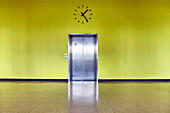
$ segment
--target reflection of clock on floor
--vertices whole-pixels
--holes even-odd
[[[85,7],[83,4],[82,6],[78,6],[75,10],[75,13],[72,15],[74,15],[74,19],[79,23],[83,23],[81,24],[88,23],[91,19],[92,14],[93,16],[92,12],[91,8],[90,10],[88,6]]]

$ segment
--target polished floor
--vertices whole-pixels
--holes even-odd
[[[110,82],[104,82],[100,83],[90,82],[74,82],[70,83],[64,82],[0,82],[0,113],[170,113],[170,82]]]

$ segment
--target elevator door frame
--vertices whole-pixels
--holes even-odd
[[[98,79],[98,34],[96,33],[80,33],[82,34],[76,33],[69,33],[68,36],[68,71],[69,81],[72,81],[72,59],[71,61],[72,57],[72,47],[71,43],[72,37],[78,37],[76,38],[83,37],[94,37],[95,39],[95,57],[96,55],[95,60],[95,71],[96,69],[95,73],[95,77],[94,81],[97,81]]]

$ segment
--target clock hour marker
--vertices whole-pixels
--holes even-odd
[[[75,15],[77,14],[72,14]]]
[[[81,23],[84,24],[84,22]]]
[[[91,11],[91,10],[92,9],[88,10]]]
[[[78,23],[80,22],[79,20]]]
[[[90,18],[89,18],[90,20],[92,19]]]
[[[94,14],[89,14],[92,15]]]
[[[89,6],[85,7],[88,8],[88,7]]]
[[[80,8],[79,5],[78,8]]]
[[[76,17],[75,19],[77,19]]]
[[[81,6],[84,7],[84,5]]]
[[[77,11],[76,8],[75,11]]]

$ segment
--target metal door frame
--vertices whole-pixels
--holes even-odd
[[[95,54],[96,52],[95,57],[96,55],[95,60],[95,71],[96,69],[95,74],[95,80],[93,81],[97,81],[98,79],[98,34],[96,33],[69,33],[68,36],[68,71],[69,81],[72,81],[72,77],[71,72],[72,74],[71,70],[72,72],[72,64],[71,66],[72,62],[72,59],[71,61],[72,57],[72,51],[71,38],[74,37],[78,37],[76,38],[81,37],[85,37],[83,36],[88,37],[94,37],[95,39]]]

